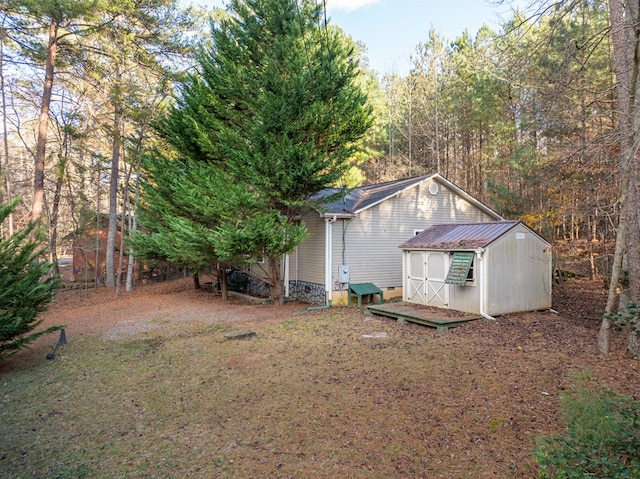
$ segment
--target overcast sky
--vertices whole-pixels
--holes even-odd
[[[511,19],[512,5],[525,6],[529,0],[513,0],[497,7],[495,0],[325,0],[330,23],[336,24],[356,40],[363,42],[366,46],[371,68],[381,74],[390,73],[406,74],[410,67],[410,58],[419,42],[426,40],[428,31],[432,27],[449,40],[453,40],[466,29],[473,36],[484,23],[497,30],[502,22]],[[190,0],[192,3],[212,7],[223,7],[228,0]],[[323,0],[315,0],[320,4]]]

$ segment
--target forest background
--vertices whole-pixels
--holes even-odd
[[[411,53],[412,67],[408,75],[380,75],[367,69],[366,45],[359,45],[364,70],[363,81],[374,115],[374,124],[363,141],[345,183],[354,186],[438,172],[508,218],[520,218],[551,242],[585,240],[592,250],[592,273],[612,267],[615,240],[618,262],[622,265],[622,250],[629,251],[629,265],[638,250],[635,188],[637,139],[636,96],[637,70],[632,53],[637,46],[637,6],[615,0],[570,0],[539,3],[533,15],[517,13],[497,31],[488,27],[447,40],[433,28]],[[105,212],[109,219],[107,285],[120,287],[113,252],[125,250],[124,240],[116,245],[117,222],[129,221],[128,230],[134,230],[142,154],[162,144],[151,124],[166,110],[178,81],[195,66],[194,51],[207,40],[207,22],[223,12],[184,8],[175,0],[127,0],[116,5],[104,0],[5,0],[0,15],[0,99],[2,111],[1,201],[23,198],[19,208],[2,224],[1,235],[10,235],[34,218],[46,224],[50,259],[69,251],[74,234]],[[640,278],[631,265],[627,270],[631,298]],[[596,264],[599,245],[609,245],[608,263]]]

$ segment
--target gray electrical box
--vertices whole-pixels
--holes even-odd
[[[350,281],[350,274],[349,265],[340,265],[339,268],[339,282],[344,283],[349,283]]]

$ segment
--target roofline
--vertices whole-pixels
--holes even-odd
[[[426,176],[416,177],[414,182],[402,189],[394,192],[376,202],[369,205],[358,210],[354,210],[354,214],[358,214],[381,203],[402,193],[433,177],[433,175]]]
[[[506,219],[489,207],[472,196],[464,190],[453,183],[438,173],[436,173],[427,178],[437,180],[456,192],[457,194],[473,204],[490,216],[491,216],[498,220],[506,220]]]
[[[345,212],[319,211],[320,216],[326,218],[330,217],[345,218],[354,218],[362,212],[387,200],[411,188],[412,188],[435,175],[416,177],[414,182],[402,189],[394,192],[376,202],[352,212]]]
[[[488,248],[486,247],[462,248],[446,248],[426,247],[422,246],[418,247],[410,247],[401,245],[398,247],[404,251],[433,251],[456,252],[467,252],[472,251],[477,253],[479,252],[483,252]]]
[[[332,211],[319,212],[321,217],[352,218],[364,211],[375,206],[416,186],[429,180],[433,180],[437,181],[448,188],[452,190],[458,195],[466,200],[496,220],[506,220],[502,216],[438,173],[425,176],[416,177],[415,181],[400,190],[398,190],[374,203],[368,205],[351,213],[343,212],[330,212]]]
[[[443,223],[429,226],[432,227],[453,225],[454,226],[460,226],[482,224],[498,224],[511,223],[510,227],[494,238],[483,246],[473,247],[459,247],[451,248],[447,247],[423,246],[419,246],[413,247],[404,243],[398,246],[404,250],[420,250],[425,251],[434,250],[447,251],[451,252],[456,251],[468,251],[483,252],[492,244],[507,234],[519,224],[522,224],[526,227],[520,220],[501,220],[503,221],[472,223]]]
[[[486,250],[491,245],[507,234],[519,225],[523,226],[540,240],[549,246],[553,246],[549,242],[532,229],[521,220],[502,220],[497,223],[512,223],[512,225],[498,236],[489,241],[485,246],[473,248],[442,248],[419,246],[420,247],[405,246],[405,242],[398,247],[404,250],[419,250],[424,251],[435,250],[458,251],[470,251],[472,250],[477,252]],[[440,226],[450,224],[454,225],[475,224],[477,223],[445,223],[432,226]]]
[[[536,236],[543,242],[547,244],[550,248],[553,244],[547,240],[521,220],[516,220]]]
[[[327,211],[325,212],[318,212],[320,216],[321,217],[327,219],[327,218],[346,219],[351,219],[356,217],[357,215],[356,213],[342,212],[335,212]]]

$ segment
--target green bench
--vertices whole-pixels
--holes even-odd
[[[359,307],[362,306],[362,299],[365,295],[370,297],[370,303],[373,304],[374,303],[375,295],[379,295],[379,299],[378,304],[384,304],[383,294],[382,290],[372,283],[361,283],[359,284],[349,284],[348,300],[348,304],[351,305],[352,301],[352,296],[353,298],[357,297]]]

